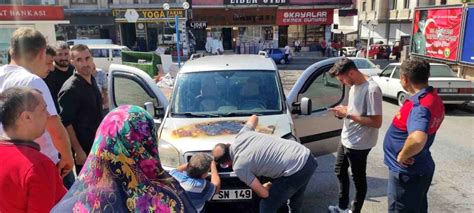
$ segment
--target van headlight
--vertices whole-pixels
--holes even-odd
[[[176,168],[178,167],[180,163],[179,159],[180,157],[179,152],[174,146],[167,142],[163,140],[159,140],[158,147],[159,154],[160,160],[163,166],[166,167]]]

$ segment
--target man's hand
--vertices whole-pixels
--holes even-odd
[[[415,162],[413,157],[412,157],[405,159],[402,158],[401,155],[398,155],[397,157],[397,161],[401,166],[405,168],[409,166],[414,164]]]
[[[74,161],[72,157],[72,153],[71,155],[65,156],[61,156],[61,157],[60,161],[59,161],[57,166],[59,174],[63,177],[67,175],[72,169],[74,165]]]
[[[347,116],[347,106],[340,105],[333,108],[328,109],[333,112],[335,116],[339,118],[343,118]]]
[[[272,185],[272,183],[271,182],[267,182],[262,185],[262,186],[269,191],[271,189]]]
[[[76,165],[84,165],[87,158],[87,156],[85,152],[81,149],[77,151],[75,155],[75,159]]]

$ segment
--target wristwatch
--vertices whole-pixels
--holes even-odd
[[[347,114],[345,118],[351,120],[352,118],[351,114]]]

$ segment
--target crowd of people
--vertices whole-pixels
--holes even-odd
[[[0,119],[1,123],[0,160],[3,164],[0,171],[0,212],[202,212],[205,204],[222,188],[217,166],[232,166],[236,176],[260,197],[260,212],[275,212],[284,205],[292,212],[302,212],[304,193],[318,165],[317,161],[308,148],[294,141],[279,138],[254,131],[258,123],[258,116],[251,116],[231,144],[217,144],[210,155],[202,153],[194,154],[188,162],[167,173],[161,166],[157,145],[157,137],[153,117],[139,106],[123,105],[109,112],[107,102],[107,89],[105,73],[96,69],[90,51],[86,45],[78,44],[70,48],[64,41],[48,47],[45,37],[36,30],[29,28],[19,28],[12,34],[9,52],[12,60],[9,64],[0,67]],[[428,82],[430,68],[428,62],[418,59],[409,59],[401,65],[401,82],[404,89],[414,95],[406,101],[394,118],[384,137],[385,163],[389,169],[388,192],[388,212],[427,212],[427,194],[434,172],[434,164],[429,149],[444,118],[444,108],[441,100]],[[378,131],[382,122],[382,95],[379,87],[371,78],[362,74],[350,59],[344,58],[337,62],[328,73],[350,88],[348,105],[341,105],[330,109],[337,118],[344,119],[344,123],[336,159],[335,172],[339,182],[339,200],[337,205],[327,207],[332,212],[361,212],[368,187],[366,177],[367,158],[370,151],[377,143]],[[352,173],[356,192],[353,202],[349,205],[349,167]]]

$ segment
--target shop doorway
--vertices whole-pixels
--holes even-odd
[[[223,46],[224,50],[232,50],[232,28],[223,28],[222,31]]]
[[[280,47],[286,47],[284,46],[288,45],[288,26],[279,26],[278,32],[279,36],[278,40],[279,46]]]
[[[156,28],[150,28],[150,26],[147,30],[148,44],[148,49],[149,51],[153,51],[157,49],[158,35],[158,29]]]
[[[195,50],[205,50],[205,45],[207,37],[207,34],[205,29],[198,29],[196,30],[190,30],[189,33],[190,34],[189,37],[190,43],[193,38],[194,38],[195,42]]]
[[[137,41],[135,25],[134,23],[126,23],[121,25],[122,43],[122,45],[129,47],[131,49],[133,49],[134,46]]]

